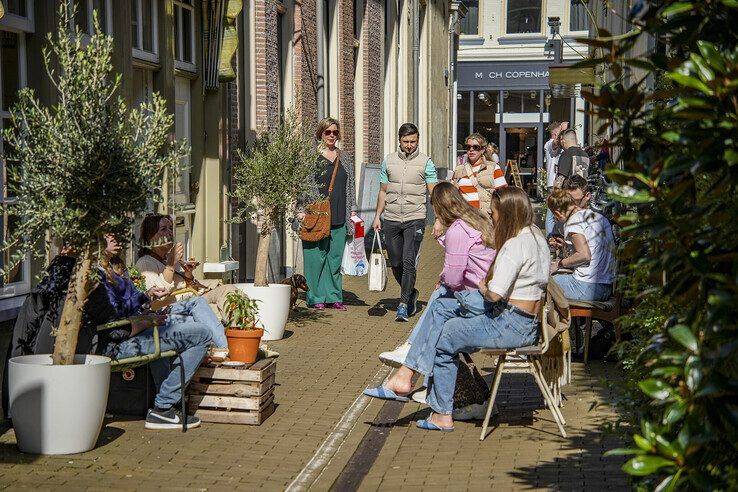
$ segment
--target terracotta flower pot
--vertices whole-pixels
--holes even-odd
[[[229,358],[234,361],[240,361],[246,363],[254,363],[257,359],[260,342],[264,332],[262,329],[241,330],[228,328],[225,333],[228,340],[229,354]]]

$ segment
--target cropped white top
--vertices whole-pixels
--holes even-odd
[[[494,264],[493,275],[488,284],[488,289],[506,299],[533,301],[540,300],[547,286],[550,270],[550,255],[547,243],[541,232],[537,227],[530,226],[524,228],[515,236],[506,241],[498,253]]]

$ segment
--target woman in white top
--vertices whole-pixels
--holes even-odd
[[[146,216],[142,223],[140,239],[143,245],[139,251],[139,258],[135,265],[144,277],[146,288],[159,287],[166,289],[170,294],[174,292],[188,288],[200,292],[218,318],[223,319],[225,315],[224,311],[225,295],[229,292],[238,290],[233,284],[222,285],[219,281],[209,280],[199,280],[193,276],[193,271],[199,263],[192,261],[184,261],[184,248],[181,242],[174,243],[173,223],[170,215],[152,214]],[[177,300],[182,300],[192,294],[177,295]]]
[[[538,315],[549,277],[550,257],[547,243],[541,231],[534,224],[534,213],[527,194],[520,188],[508,187],[497,191],[492,196],[491,208],[495,229],[495,245],[498,252],[487,278],[480,283],[480,291],[490,303],[491,310],[482,315],[470,318],[455,317],[444,324],[436,349],[432,378],[429,383],[426,401],[433,411],[429,419],[417,421],[417,426],[422,429],[453,431],[453,398],[457,373],[457,353],[462,352],[474,352],[482,348],[516,348],[535,344],[538,336]]]
[[[602,215],[594,211],[580,207],[576,200],[570,196],[569,190],[556,190],[548,197],[547,204],[556,220],[564,223],[564,239],[570,239],[574,247],[574,253],[567,257],[551,263],[551,271],[554,281],[561,286],[567,298],[573,300],[606,301],[611,297],[615,262],[614,254],[615,246],[612,229],[608,220]],[[560,268],[575,269],[571,274],[555,274]]]

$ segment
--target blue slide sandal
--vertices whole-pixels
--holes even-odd
[[[363,394],[371,397],[388,400],[392,400],[402,402],[409,402],[411,398],[404,396],[398,395],[393,391],[388,389],[383,386],[379,386],[379,387],[371,389],[367,389],[363,391]]]
[[[416,422],[416,426],[421,429],[435,431],[450,432],[454,431],[454,427],[447,428],[441,427],[428,420],[420,420]]]

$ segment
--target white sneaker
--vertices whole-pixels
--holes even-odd
[[[379,358],[381,362],[391,367],[398,368],[404,364],[406,358],[410,348],[410,343],[405,342],[392,351],[384,352],[379,355]]]
[[[427,387],[424,386],[412,393],[411,397],[413,401],[414,401],[421,404],[428,404],[426,403],[427,391]]]
[[[453,410],[453,419],[461,421],[476,420],[482,420],[484,419],[488,402],[483,403],[485,404],[472,404],[462,408]],[[499,413],[496,405],[494,405],[492,410],[491,417],[493,417]]]

